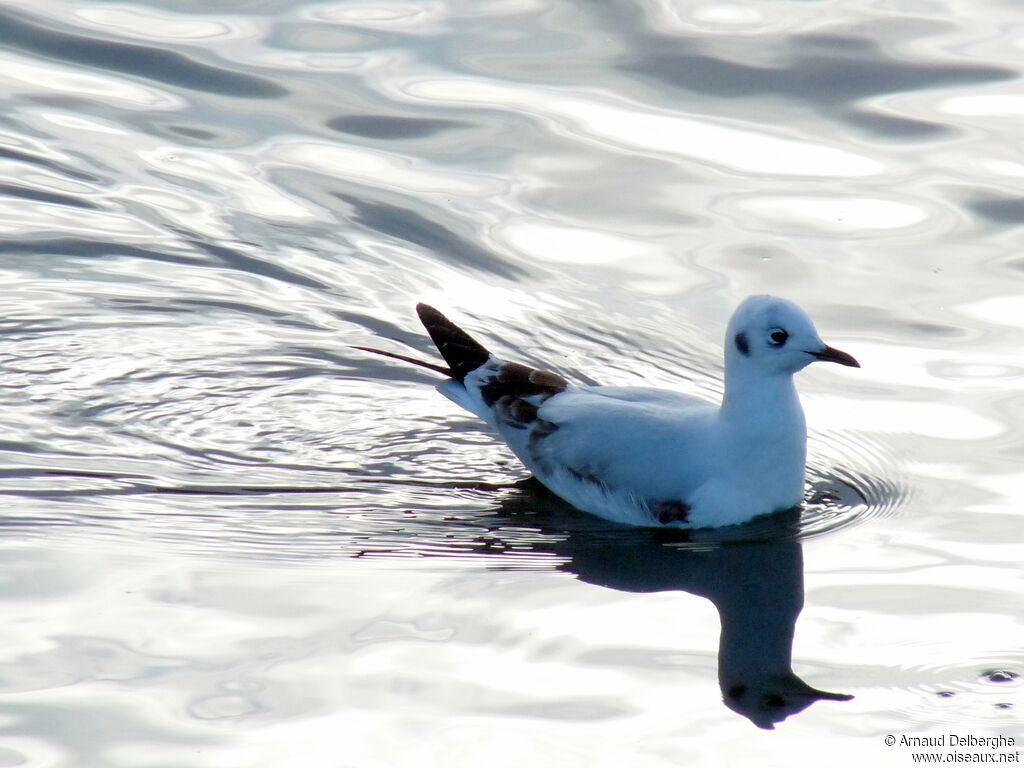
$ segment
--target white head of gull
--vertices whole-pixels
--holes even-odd
[[[689,395],[654,388],[575,385],[557,374],[497,358],[437,310],[423,303],[416,307],[420,318],[448,367],[365,347],[361,349],[418,364],[451,377],[437,386],[440,392],[490,425],[541,483],[575,507],[613,521],[634,525],[700,528],[743,523],[757,516],[792,508],[803,500],[807,428],[792,376],[814,361],[826,361],[859,368],[853,356],[824,344],[807,314],[791,302],[771,296],[753,296],[740,303],[729,323],[725,341],[725,393],[720,407]]]

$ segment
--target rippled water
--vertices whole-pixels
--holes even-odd
[[[6,106],[0,119],[0,449],[2,649],[0,659],[0,766],[566,766],[787,765],[804,753],[837,765],[910,765],[910,748],[884,745],[886,734],[1024,735],[1021,569],[1024,345],[1022,10],[1010,2],[840,0],[817,2],[584,2],[70,3],[0,3],[0,66]],[[532,485],[507,451],[431,388],[435,376],[349,349],[360,344],[434,357],[411,308],[420,299],[438,305],[504,355],[592,382],[665,386],[714,397],[720,392],[720,338],[734,304],[755,291],[785,295],[809,309],[826,340],[857,355],[863,370],[810,370],[799,377],[810,428],[808,502],[800,517],[693,535],[622,529],[565,508]],[[722,701],[736,685],[790,670],[806,683],[856,698],[816,703],[768,732],[766,716]]]

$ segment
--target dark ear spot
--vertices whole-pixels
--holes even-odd
[[[746,692],[747,689],[745,685],[740,684],[731,686],[727,691],[727,695],[730,700],[735,701],[739,700]]]
[[[737,349],[743,356],[749,356],[750,350],[748,341],[745,332],[740,332],[735,335],[734,342]]]

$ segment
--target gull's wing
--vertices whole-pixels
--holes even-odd
[[[485,364],[467,374],[462,382],[450,379],[437,387],[442,393],[495,428],[517,456],[541,481],[582,508],[594,507],[565,485],[590,484],[600,491],[625,494],[633,506],[670,501],[685,503],[686,492],[694,489],[706,475],[708,460],[719,448],[710,444],[717,408],[700,399],[670,391],[631,387],[573,386],[559,375],[490,357]]]
[[[685,521],[691,494],[699,488],[720,451],[715,423],[718,409],[703,400],[669,391],[630,387],[574,386],[558,374],[499,359],[436,309],[422,303],[416,307],[420,318],[449,368],[377,350],[368,350],[418,364],[451,376],[437,387],[442,394],[494,427],[527,468],[556,493],[577,506],[606,517],[632,523]]]
[[[706,476],[709,459],[719,448],[708,443],[716,432],[712,427],[718,408],[691,396],[663,390],[630,387],[574,386],[557,374],[498,359],[437,310],[422,304],[416,307],[422,322],[451,369],[452,378],[438,386],[441,393],[495,427],[516,454],[543,483],[557,484],[557,477],[566,476],[598,485],[603,489],[631,494],[643,500],[673,499],[678,502]],[[572,492],[552,488],[572,501]]]
[[[592,387],[569,390],[547,400],[538,410],[538,420],[549,426],[538,426],[525,444],[534,471],[557,473],[562,470],[590,479],[614,491],[628,492],[647,502],[674,501],[684,503],[706,475],[709,463],[720,447],[712,443],[716,431],[712,428],[718,408],[700,399],[668,391],[639,388]],[[511,446],[513,440],[499,429]]]

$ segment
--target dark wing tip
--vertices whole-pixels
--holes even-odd
[[[441,354],[451,369],[451,376],[461,382],[467,374],[484,364],[492,356],[486,349],[434,307],[423,303],[417,303],[416,310],[419,318]]]
[[[425,303],[421,302],[416,304],[416,311],[421,321],[426,322],[426,318],[436,319],[443,316],[437,309]]]

